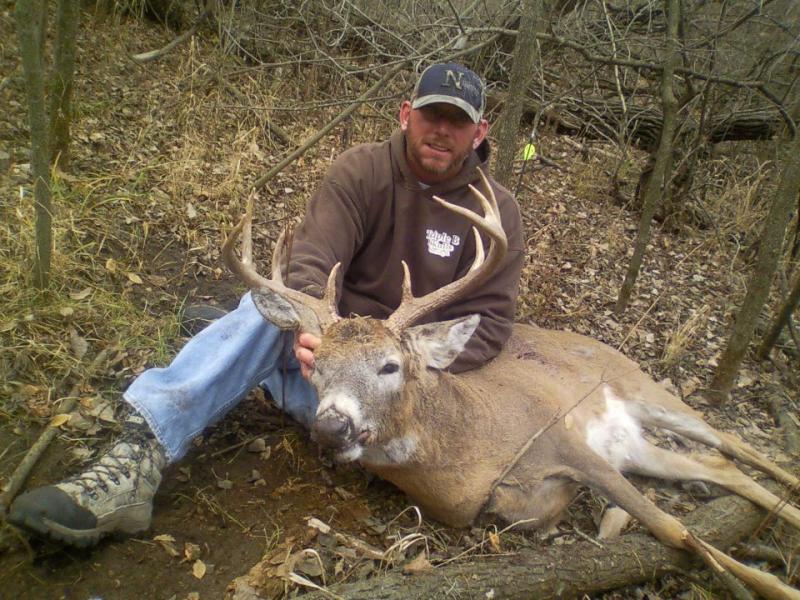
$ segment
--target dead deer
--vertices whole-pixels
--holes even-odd
[[[413,296],[406,263],[401,304],[387,320],[339,317],[335,304],[338,264],[332,271],[322,300],[285,287],[281,275],[282,235],[272,256],[272,279],[260,276],[250,260],[249,211],[223,244],[225,263],[253,291],[256,303],[265,318],[282,328],[318,332],[323,340],[315,355],[316,367],[311,379],[320,400],[311,433],[319,443],[334,449],[339,460],[354,461],[403,490],[430,516],[451,526],[465,526],[485,512],[509,522],[524,520],[543,530],[557,522],[581,485],[589,486],[636,518],[665,544],[695,552],[714,569],[727,569],[766,598],[800,598],[800,593],[772,575],[744,565],[688,532],[680,521],[658,508],[623,477],[623,472],[675,480],[701,480],[719,484],[800,527],[800,510],[783,502],[722,457],[677,454],[649,443],[642,434],[642,426],[663,428],[714,448],[726,455],[765,472],[794,489],[799,481],[735,436],[711,428],[697,412],[655,382],[632,361],[605,344],[581,335],[517,324],[503,352],[482,368],[456,375],[443,371],[462,349],[479,322],[478,314],[444,322],[413,325],[422,318],[481,284],[502,259],[508,247],[492,189],[484,175],[485,194],[471,188],[485,210],[484,217],[436,197],[436,201],[473,222],[477,255],[468,275],[419,299]],[[233,247],[244,228],[244,257],[238,260]],[[485,257],[480,232],[491,239]]]

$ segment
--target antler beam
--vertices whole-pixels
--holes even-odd
[[[312,310],[323,330],[329,325],[341,319],[336,304],[336,281],[340,263],[335,264],[329,275],[324,295],[322,299],[298,291],[284,285],[280,267],[282,263],[285,244],[285,231],[280,234],[273,252],[271,278],[268,279],[259,274],[253,264],[252,255],[252,236],[251,232],[252,214],[252,196],[248,201],[247,210],[239,222],[226,238],[222,248],[223,259],[227,267],[248,287],[256,293],[263,290],[270,290],[279,294],[293,304],[298,304]],[[242,259],[237,258],[234,247],[240,235],[242,235]]]
[[[438,203],[450,210],[463,216],[473,223],[473,232],[475,237],[476,253],[472,266],[464,277],[421,297],[414,297],[411,288],[410,270],[403,260],[404,277],[401,304],[386,321],[386,326],[397,334],[426,315],[454,301],[487,280],[502,262],[507,252],[508,242],[503,228],[495,194],[484,172],[478,169],[485,189],[489,198],[472,185],[468,187],[482,205],[485,214],[482,216],[470,210],[446,201],[436,196],[433,197]],[[485,258],[480,232],[486,233],[491,240],[488,254]]]

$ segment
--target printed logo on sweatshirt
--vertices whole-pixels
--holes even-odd
[[[460,236],[456,235],[452,235],[431,229],[426,229],[426,235],[429,253],[442,257],[450,257],[455,247],[460,246]]]

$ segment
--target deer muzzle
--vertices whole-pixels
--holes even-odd
[[[354,428],[352,420],[348,417],[336,411],[329,410],[318,416],[312,426],[312,438],[318,442],[322,446],[338,450],[351,445],[355,442]]]

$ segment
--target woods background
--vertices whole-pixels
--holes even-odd
[[[39,476],[50,479],[93,454],[117,425],[113,415],[119,392],[144,367],[166,362],[182,342],[181,306],[201,299],[230,307],[241,293],[219,261],[220,232],[236,219],[250,190],[258,190],[256,253],[265,264],[280,228],[301,218],[304,206],[334,156],[356,143],[383,139],[394,129],[399,102],[410,95],[417,74],[431,61],[458,60],[485,76],[496,174],[519,198],[529,239],[517,320],[590,334],[624,351],[721,427],[734,430],[779,460],[797,455],[800,345],[792,319],[800,297],[798,204],[800,200],[800,92],[800,6],[795,0],[678,0],[627,2],[615,0],[481,1],[160,2],[5,0],[2,11],[0,150],[0,427],[4,501],[12,495],[18,465],[44,426],[62,451],[60,460],[47,462]],[[795,582],[792,542],[782,541],[784,576]],[[699,584],[685,578],[664,585],[675,595]],[[17,541],[5,541],[6,557],[19,550]],[[528,143],[536,147],[534,158],[522,160]],[[680,494],[661,501],[688,502]]]

